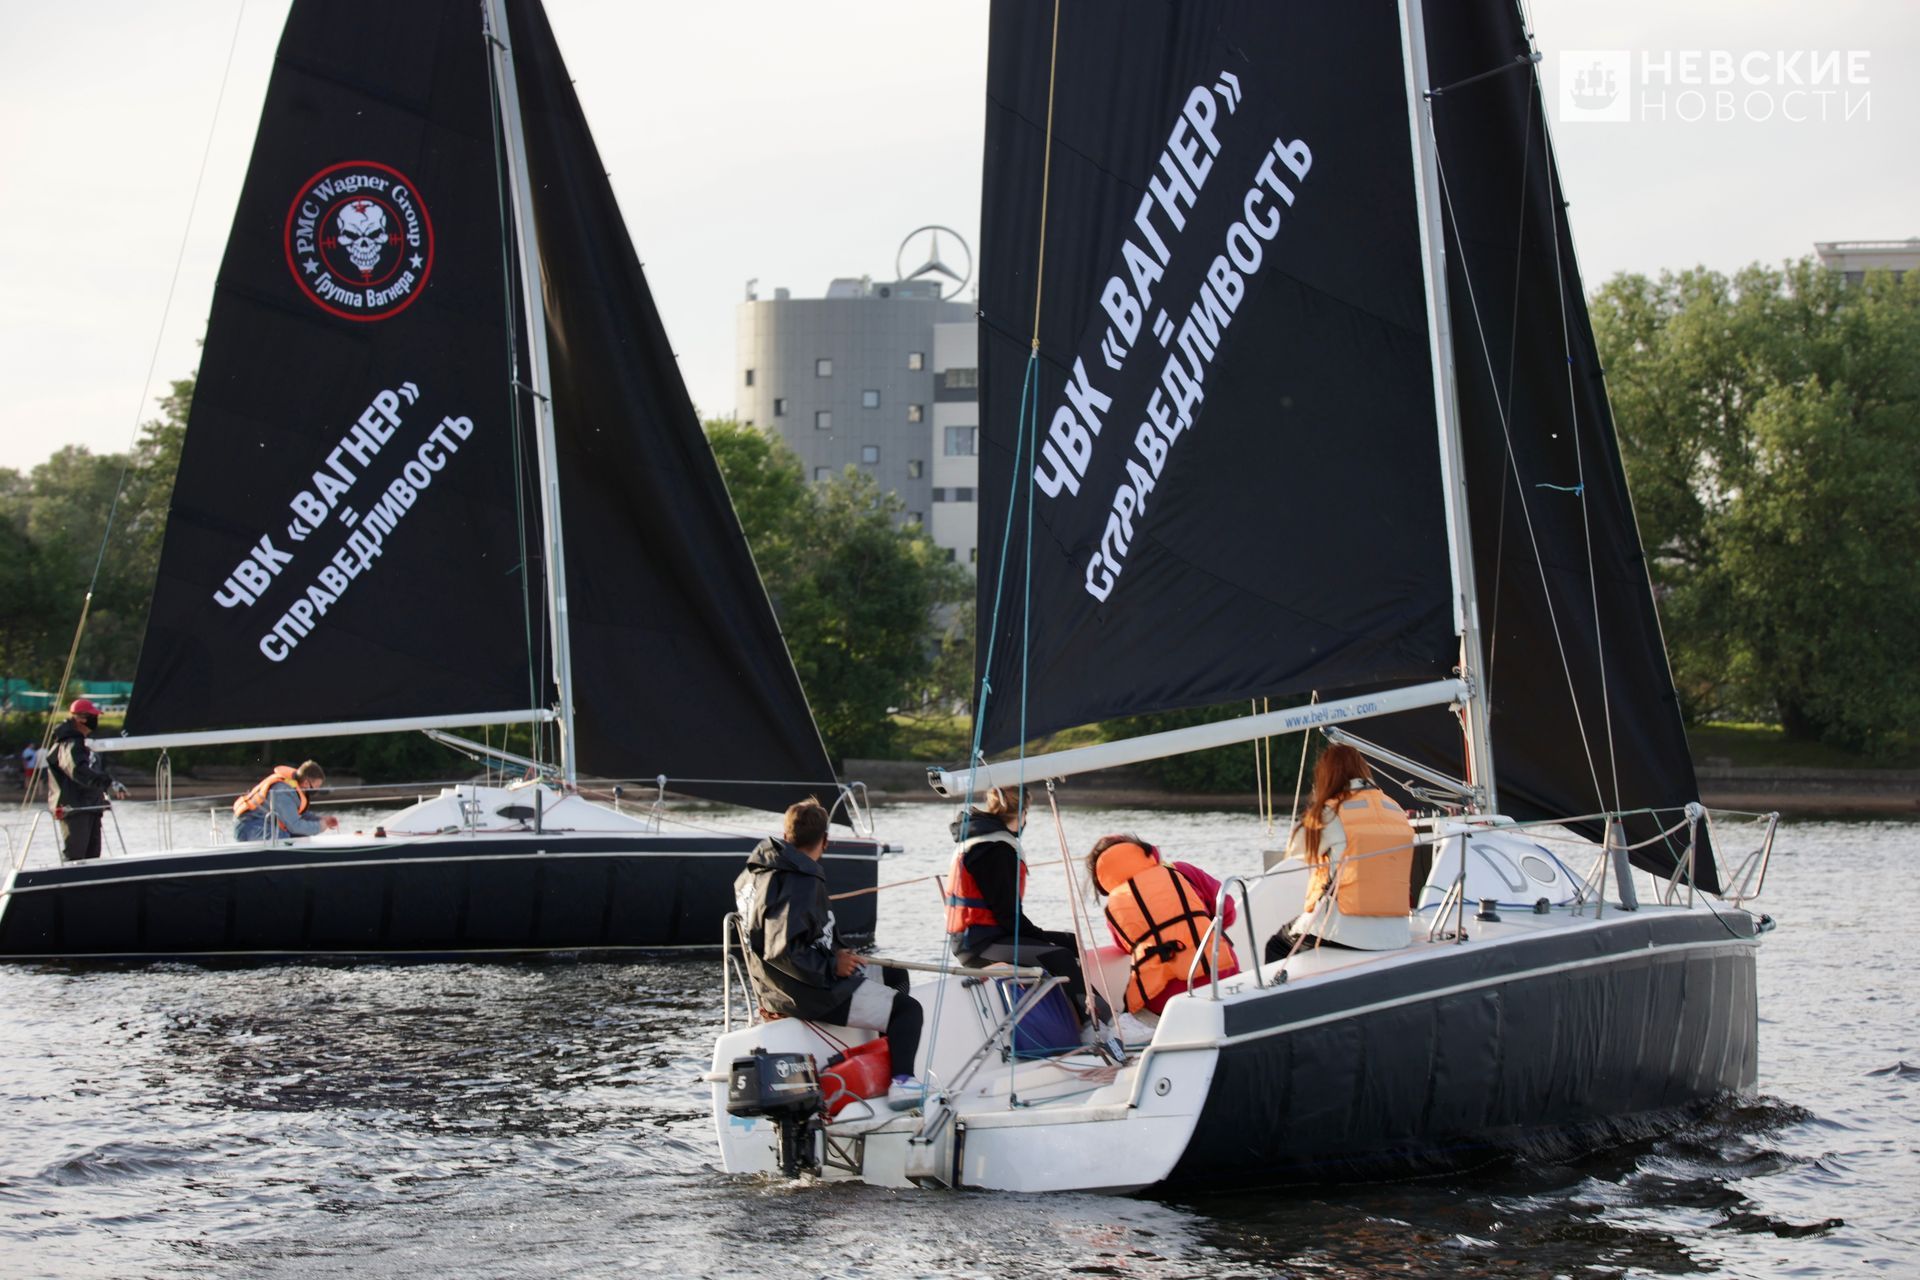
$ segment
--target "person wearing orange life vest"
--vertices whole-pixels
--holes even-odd
[[[987,791],[984,810],[967,810],[950,825],[955,845],[946,886],[946,926],[950,948],[963,966],[977,968],[997,963],[1037,966],[1066,979],[1065,988],[1076,1011],[1087,1008],[1087,992],[1073,933],[1043,930],[1023,914],[1027,869],[1018,837],[1026,819],[1026,797],[1019,787],[998,787]],[[1096,1007],[1095,1017],[1105,1017]]]
[[[1327,746],[1315,766],[1313,797],[1288,844],[1287,856],[1304,858],[1310,871],[1303,912],[1268,941],[1265,954],[1268,961],[1287,956],[1298,943],[1361,950],[1390,950],[1408,945],[1416,837],[1402,808],[1379,789],[1363,756],[1348,744]]]
[[[337,819],[330,815],[308,817],[309,792],[325,785],[325,772],[316,762],[309,760],[297,767],[277,766],[266,778],[234,802],[235,840],[243,842],[313,835],[337,827]]]
[[[1131,956],[1131,969],[1124,1003],[1128,1012],[1160,1014],[1169,998],[1186,991],[1197,951],[1202,957],[1215,955],[1210,934],[1214,927],[1213,906],[1219,895],[1219,881],[1186,862],[1165,863],[1159,850],[1136,836],[1117,834],[1100,837],[1087,858],[1088,873],[1099,894],[1107,898],[1106,917],[1114,941]],[[1237,957],[1223,935],[1217,953],[1220,979],[1239,973]],[[1235,903],[1228,898],[1219,925],[1222,931],[1236,922]],[[1207,982],[1211,976],[1204,957],[1195,975],[1197,981]]]

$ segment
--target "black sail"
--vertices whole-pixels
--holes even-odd
[[[287,22],[220,277],[128,721],[129,734],[528,711],[554,703],[533,411],[512,376],[528,367],[482,5],[472,0],[425,0],[373,10],[341,0],[297,0]],[[576,763],[601,777],[671,777],[677,789],[768,808],[835,786],[829,763],[545,18],[534,2],[509,6],[543,267],[576,700]]]
[[[299,0],[284,31],[218,282],[127,723],[130,734],[523,710],[549,702],[545,679],[535,679],[541,587],[522,567],[516,521],[516,440],[510,396],[507,303],[489,85],[478,11],[471,0],[370,7],[341,0]]]
[[[1635,843],[1674,823],[1698,793],[1575,259],[1537,76],[1517,59],[1529,53],[1522,17],[1509,0],[1476,0],[1429,7],[1427,33],[1438,143],[1445,180],[1450,304],[1501,809],[1517,817],[1550,817],[1649,807],[1666,812],[1627,823]],[[1448,725],[1402,716],[1376,737],[1458,770],[1461,739]],[[1634,853],[1640,866],[1671,872],[1677,852],[1663,842]],[[1699,861],[1701,884],[1713,889],[1713,859]],[[1447,87],[1502,67],[1507,71],[1446,91]]]
[[[1114,715],[1319,689],[1443,679],[1455,653],[1426,315],[1397,9],[1392,0],[1336,5],[1070,0],[1060,6],[1057,70],[1049,103],[1053,6],[1002,0],[993,7],[983,219],[980,622],[986,748]],[[1039,454],[1014,461],[1037,291],[1041,291],[1037,387]],[[1040,267],[1043,158],[1050,110],[1053,139]]]
[[[569,587],[578,751],[582,767],[609,778],[672,775],[677,790],[774,809],[808,793],[830,798],[833,772],[688,392],[548,22],[536,4],[513,4],[509,19],[524,118],[543,271]],[[750,778],[806,785],[727,785]]]

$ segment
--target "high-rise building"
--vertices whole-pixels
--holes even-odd
[[[1815,242],[1815,251],[1820,262],[1830,269],[1841,272],[1849,284],[1860,284],[1869,270],[1885,269],[1892,271],[1896,277],[1920,267],[1920,237],[1901,240]]]
[[[978,429],[976,329],[972,305],[942,295],[957,291],[966,278],[942,264],[937,238],[926,265],[894,282],[849,277],[833,281],[823,298],[794,298],[783,288],[766,300],[750,292],[736,313],[736,416],[745,423],[771,428],[798,453],[810,481],[821,481],[852,465],[874,476],[881,488],[901,495],[908,523],[921,525],[958,564],[974,563]]]

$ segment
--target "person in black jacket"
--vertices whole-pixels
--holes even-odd
[[[1025,794],[1017,787],[999,787],[987,791],[984,810],[964,811],[950,827],[956,846],[949,871],[946,925],[951,949],[964,966],[976,968],[998,963],[1040,967],[1066,979],[1065,987],[1076,1010],[1085,1008],[1102,1022],[1109,1016],[1103,1008],[1089,1006],[1074,934],[1042,929],[1024,915],[1025,862],[1018,838],[1026,819]]]
[[[815,799],[790,806],[785,815],[785,839],[765,839],[753,850],[734,887],[747,938],[749,969],[767,1012],[829,1024],[885,1031],[894,1075],[887,1099],[894,1107],[919,1105],[925,1092],[914,1071],[923,1020],[921,1005],[908,993],[905,972],[867,967],[855,952],[837,945],[822,858],[828,846],[828,813]]]
[[[88,698],[73,701],[68,719],[55,728],[42,765],[48,782],[48,802],[61,836],[63,861],[97,859],[101,852],[101,820],[108,803],[108,792],[124,797],[126,789],[112,778],[86,740],[98,728],[99,710]]]

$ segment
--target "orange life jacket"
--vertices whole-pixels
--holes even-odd
[[[1407,916],[1409,908],[1409,887],[1416,835],[1399,804],[1372,787],[1344,792],[1334,803],[1347,842],[1340,858],[1335,904],[1342,915],[1357,917]],[[1310,875],[1304,909],[1311,912],[1324,896],[1329,883],[1329,866],[1323,851]]]
[[[277,766],[268,777],[263,780],[250,791],[236,800],[233,805],[234,816],[238,818],[266,803],[268,794],[272,787],[282,783],[294,787],[298,798],[298,813],[303,815],[308,807],[307,791],[297,785],[295,768],[287,766]]]
[[[988,842],[1003,842],[1012,844],[1019,867],[1018,903],[1024,900],[1028,870],[1017,841],[1007,832],[995,832],[966,840],[956,846],[951,862],[947,886],[945,931],[950,935],[958,935],[975,926],[1010,926],[1011,922],[1002,922],[997,919],[965,862],[965,854],[974,847]]]
[[[1108,894],[1106,918],[1131,955],[1131,972],[1126,994],[1126,1009],[1134,1013],[1148,1007],[1176,980],[1184,986],[1191,970],[1197,980],[1210,976],[1205,957],[1212,945],[1207,935],[1213,920],[1211,906],[1175,869],[1162,865],[1138,844],[1120,843],[1102,851],[1096,867],[1097,879]],[[1237,971],[1237,958],[1222,938],[1217,958],[1223,974]],[[1196,970],[1193,963],[1196,950],[1204,956]]]

